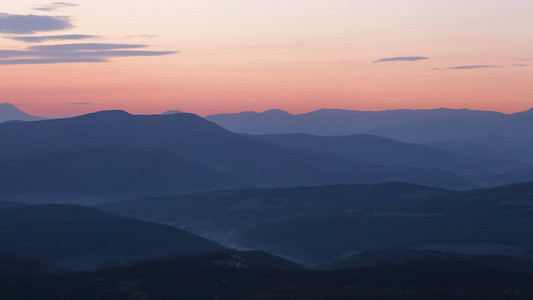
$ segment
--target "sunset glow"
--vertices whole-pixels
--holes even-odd
[[[338,108],[360,110],[378,110],[404,108],[463,108],[500,111],[508,113],[525,110],[533,106],[533,43],[530,38],[533,31],[533,2],[529,0],[494,1],[466,1],[388,0],[378,1],[258,0],[126,1],[83,0],[51,3],[25,0],[4,0],[0,9],[0,102],[11,102],[30,114],[52,117],[74,115],[105,109],[123,109],[133,113],[148,114],[171,110],[187,111],[203,115],[251,110],[260,111],[275,108],[301,113],[323,108]],[[59,49],[40,47],[47,45],[66,45]]]

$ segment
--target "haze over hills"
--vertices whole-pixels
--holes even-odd
[[[44,118],[39,117],[30,115],[25,113],[19,109],[15,106],[9,103],[0,103],[0,122],[13,121],[30,121],[43,120]]]
[[[313,265],[332,262],[366,251],[403,250],[425,250],[448,251],[472,255],[508,255],[527,258],[533,253],[533,243],[530,237],[533,227],[531,216],[533,181],[490,189],[461,192],[455,192],[404,183],[391,183],[372,185],[335,186],[274,189],[254,189],[216,192],[143,199],[101,204],[99,208],[128,216],[176,226],[217,241],[223,244],[263,250],[290,258],[299,262]]]
[[[345,158],[355,161],[377,164],[400,166],[411,166],[425,168],[437,168],[462,174],[497,173],[531,168],[530,164],[513,161],[501,161],[485,159],[480,157],[456,154],[439,150],[423,145],[401,142],[372,135],[326,136],[318,136],[306,134],[281,134],[277,135],[255,135],[254,137],[292,148],[315,151]]]
[[[260,113],[252,112],[212,115],[206,118],[234,132],[253,134],[270,134],[303,133],[315,135],[331,136],[361,134],[370,134],[407,142],[429,144],[444,150],[499,159],[515,159],[533,163],[533,137],[529,134],[529,130],[533,125],[533,109],[527,111],[511,114],[488,111],[479,111],[463,109],[458,110],[441,108],[430,110],[355,111],[336,109],[325,109],[303,114],[293,115],[281,110],[271,110]]]

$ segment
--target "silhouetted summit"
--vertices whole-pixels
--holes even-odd
[[[0,122],[13,121],[17,120],[18,121],[29,121],[42,120],[43,118],[27,114],[22,111],[15,106],[9,103],[0,103]]]
[[[123,117],[127,117],[132,116],[131,114],[125,111],[121,110],[103,110],[105,111],[100,111],[92,113],[85,114],[81,116],[75,117],[73,118],[88,119],[98,119],[103,120],[109,118],[114,118],[112,119]]]

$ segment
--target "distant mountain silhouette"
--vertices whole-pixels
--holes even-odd
[[[0,164],[11,170],[18,164],[30,166],[37,162],[31,156],[40,154],[103,149],[114,149],[125,152],[156,151],[162,150],[170,152],[187,162],[203,166],[225,177],[229,183],[238,182],[257,187],[268,187],[314,185],[345,183],[368,183],[392,181],[405,181],[448,188],[467,189],[479,186],[472,180],[444,170],[397,166],[377,165],[356,162],[326,154],[290,148],[255,138],[233,133],[196,115],[186,114],[135,116],[122,111],[105,111],[72,118],[48,120],[39,122],[26,122],[8,123],[0,125],[0,139],[10,141],[0,148],[0,160],[11,160]],[[49,179],[40,179],[36,174],[31,184],[42,185]],[[82,174],[86,171],[82,168],[69,175]],[[87,163],[87,172],[96,172]],[[235,184],[227,184],[225,188],[234,188]],[[27,178],[31,175],[22,174],[20,178]],[[55,155],[56,159],[61,162],[60,155]],[[211,189],[221,188],[219,183]],[[150,172],[144,172],[147,177],[151,176]],[[6,171],[3,176],[10,177]],[[114,162],[110,161],[109,169]],[[67,160],[62,165],[67,166]]]
[[[329,136],[376,133],[378,131],[401,126],[410,126],[414,124],[429,124],[437,122],[463,122],[467,124],[505,118],[505,114],[487,111],[476,111],[463,109],[459,110],[441,108],[426,110],[409,110],[405,109],[380,111],[360,111],[336,109],[323,109],[307,113],[293,115],[281,110],[271,110],[260,113],[252,112],[246,112],[231,114],[208,115],[206,119],[214,122],[229,130],[240,133],[261,134],[307,133],[308,134]]]
[[[92,208],[73,205],[49,205],[24,206],[7,210],[0,210],[0,240],[2,240],[0,251],[15,256],[39,261],[46,264],[78,269],[92,269],[106,265],[117,264],[145,258],[152,258],[168,255],[183,254],[222,250],[223,247],[177,228],[126,218],[108,213]]]
[[[0,103],[0,122],[13,121],[30,121],[43,120],[43,118],[27,114],[22,111],[15,106],[9,103]]]
[[[352,110],[325,109],[303,114],[294,115],[281,111],[267,111],[262,113],[248,112],[229,114],[211,115],[206,118],[216,123],[227,129],[235,132],[253,134],[270,134],[303,133],[317,135],[332,136],[362,134],[370,134],[407,142],[430,144],[441,149],[462,153],[499,159],[515,159],[533,163],[533,137],[529,132],[533,125],[533,109],[523,112],[511,114],[505,114],[497,112],[460,109],[442,109],[428,110],[350,111]]]
[[[253,189],[204,193],[132,200],[102,204],[98,208],[129,216],[178,226],[192,232],[200,233],[223,244],[265,250],[301,263],[312,264],[330,263],[366,251],[413,250],[426,251],[453,252],[471,255],[507,255],[530,259],[532,254],[533,244],[530,234],[533,230],[533,220],[531,216],[533,181],[489,189],[460,192],[455,192],[404,183],[391,183],[372,185],[347,185],[274,189]]]

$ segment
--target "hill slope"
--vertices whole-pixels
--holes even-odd
[[[212,251],[224,249],[221,246],[179,229],[168,226],[127,218],[105,212],[92,208],[73,205],[50,205],[34,205],[2,210],[0,212],[0,253],[39,261],[46,264],[78,269],[93,269],[98,267],[142,259],[158,257],[165,255]]]
[[[174,153],[167,151],[146,151],[130,152],[111,149],[95,149],[93,150],[46,153],[24,157],[0,160],[0,195],[7,199],[33,203],[54,202],[68,202],[85,203],[105,201],[109,199],[125,199],[133,197],[174,194],[184,192],[204,191],[216,189],[246,187],[246,185],[235,180],[231,180],[203,166],[187,162]]]
[[[15,106],[9,103],[0,103],[0,122],[13,121],[31,121],[42,120],[43,118],[27,114],[22,111]]]

